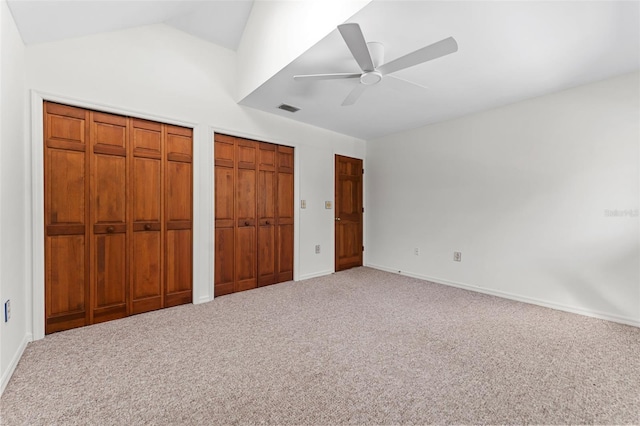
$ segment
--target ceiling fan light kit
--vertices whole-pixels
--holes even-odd
[[[351,53],[361,69],[362,73],[335,73],[295,75],[293,80],[300,81],[310,81],[359,78],[360,83],[355,86],[342,103],[343,106],[353,105],[366,89],[381,82],[386,75],[456,52],[458,48],[457,43],[453,37],[449,37],[433,44],[429,45],[384,64],[384,47],[382,43],[376,42],[366,42],[358,23],[346,23],[337,27]],[[412,90],[420,86],[412,83]]]

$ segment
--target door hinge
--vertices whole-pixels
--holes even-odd
[[[365,210],[363,206],[362,210],[363,214]]]
[[[364,246],[362,246],[362,251],[364,251]]]
[[[364,167],[362,170],[362,174],[364,175]]]

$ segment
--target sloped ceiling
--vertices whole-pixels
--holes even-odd
[[[8,0],[9,6],[25,44],[34,44],[158,23],[165,23],[188,33],[232,50],[237,48],[253,4],[253,0],[217,0],[213,1],[175,0],[139,0],[135,1],[79,0]]]
[[[363,139],[370,139],[535,97],[640,69],[640,1],[481,1],[374,0],[346,21],[359,23],[367,41],[383,42],[387,61],[452,35],[459,44],[459,52],[395,73],[397,77],[423,86],[428,89],[402,90],[387,79],[367,90],[355,105],[344,107],[340,104],[358,81],[352,80],[297,82],[292,79],[295,74],[334,72],[358,72],[358,67],[340,35],[335,29],[265,81],[241,100],[240,104]],[[254,2],[250,0],[180,1],[167,0],[125,1],[81,0],[71,1],[49,0],[9,0],[8,3],[25,44],[32,44],[162,22],[214,43],[234,50],[238,48]],[[297,107],[301,110],[293,114],[277,108],[283,102]],[[290,40],[301,38],[292,27]]]

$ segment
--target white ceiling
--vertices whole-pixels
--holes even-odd
[[[198,0],[127,0],[8,0],[8,4],[24,42],[28,44],[40,43],[158,23],[164,23],[206,40],[236,51],[253,4],[253,0],[216,0],[210,1]]]
[[[450,36],[458,40],[459,52],[393,74],[398,77],[426,86],[428,90],[399,91],[388,78],[367,90],[355,105],[346,107],[340,105],[358,80],[342,80],[311,82],[295,82],[292,77],[296,74],[332,72],[358,72],[358,67],[336,29],[240,102],[245,105],[359,138],[370,139],[492,108],[640,69],[640,1],[426,1],[375,0],[348,20],[360,24],[367,41],[382,42],[385,46],[385,57],[388,61]],[[252,7],[253,0],[176,1],[170,0],[107,1],[103,0],[7,0],[25,44],[32,44],[162,22],[229,49],[236,50]],[[282,102],[302,109],[293,114],[277,109]]]
[[[393,74],[426,87],[430,90],[399,91],[386,79],[366,91],[354,106],[341,107],[342,102],[358,80],[340,80],[309,82],[293,81],[293,75],[332,72],[358,72],[359,68],[336,29],[243,100],[242,104],[356,137],[370,139],[534,97],[640,69],[640,2],[529,1],[525,2],[484,1],[374,1],[348,20],[360,24],[366,40],[384,43],[386,62],[452,35],[458,42],[459,52]],[[276,109],[282,102],[302,109],[294,114]]]

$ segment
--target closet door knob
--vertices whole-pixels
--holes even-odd
[[[246,221],[244,222],[245,226],[249,226],[250,222],[248,221]]]
[[[151,228],[151,224],[145,224],[144,227],[145,230],[150,230]]]
[[[342,219],[338,217],[339,218],[334,219],[337,221],[340,221]]]
[[[107,228],[107,232],[109,233],[113,233],[115,230],[116,229],[112,226],[108,226]]]
[[[270,221],[266,221],[266,225],[270,225]]]

